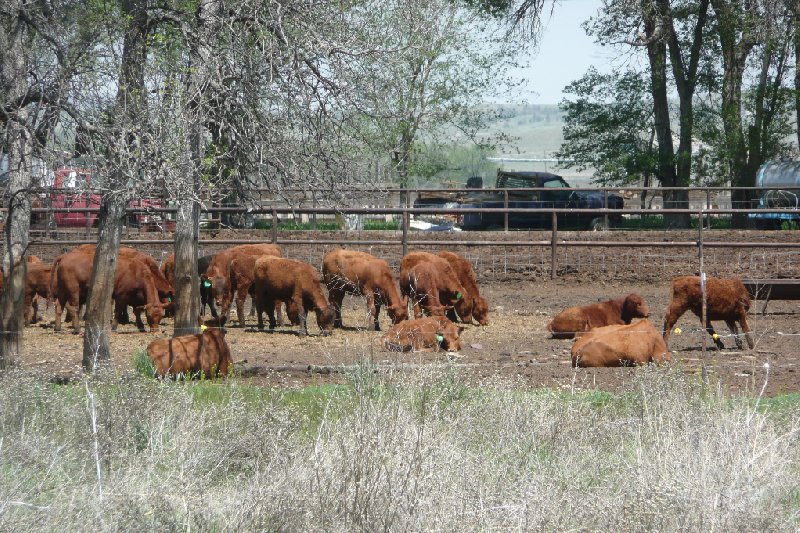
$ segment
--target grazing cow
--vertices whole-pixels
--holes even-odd
[[[53,264],[50,277],[49,298],[55,299],[55,331],[61,331],[61,314],[65,307],[72,320],[73,330],[76,334],[80,332],[79,317],[80,307],[85,304],[91,279],[95,252],[94,245],[84,245],[56,258]],[[142,295],[132,299],[138,302],[137,325],[143,330],[140,317],[141,310],[145,311],[149,324],[157,326],[160,320],[159,315],[163,317],[163,306],[158,299],[150,270],[145,264],[127,257],[119,257],[115,277],[114,294],[128,294],[131,286],[136,286]],[[141,268],[128,266],[133,263],[140,264]],[[135,281],[128,277],[136,277]]]
[[[206,284],[211,291],[216,305],[222,309],[225,299],[233,300],[233,294],[230,288],[230,264],[235,258],[249,256],[255,257],[268,256],[281,257],[282,253],[278,246],[270,244],[253,244],[237,246],[223,250],[215,255],[205,272],[201,274],[201,280],[210,282],[210,287]]]
[[[281,301],[286,302],[288,316],[293,325],[300,325],[300,336],[307,336],[307,314],[310,309],[315,311],[317,322],[324,335],[329,334],[333,328],[335,312],[326,299],[322,290],[320,273],[313,267],[301,261],[267,256],[263,256],[256,260],[255,265],[254,293],[258,319],[258,328],[263,330],[263,311],[267,312],[269,319],[269,329],[274,329],[276,325],[275,316],[275,308]]]
[[[742,350],[742,342],[738,335],[736,324],[737,320],[745,334],[748,345],[752,349],[754,344],[750,328],[747,322],[747,314],[751,304],[750,295],[739,278],[719,278],[707,277],[706,282],[706,329],[719,349],[725,348],[714,329],[710,321],[717,320],[724,320],[733,334],[738,348]],[[666,343],[676,322],[687,310],[691,310],[694,314],[702,319],[702,295],[699,276],[682,276],[672,279],[672,297],[670,305],[665,315],[663,337]]]
[[[151,256],[129,247],[120,247],[118,253],[118,257],[130,260],[137,260],[145,264],[149,271],[154,284],[158,293],[158,298],[164,308],[164,316],[171,316],[173,308],[174,289],[162,272],[157,263]],[[115,312],[115,317],[118,323],[129,324],[129,319],[126,307],[117,307],[118,312]]]
[[[461,347],[459,336],[464,328],[456,325],[446,317],[438,316],[431,316],[402,322],[394,325],[382,336],[382,343],[387,350],[403,352],[414,351],[459,351]]]
[[[633,318],[647,318],[650,314],[649,308],[640,295],[632,293],[626,296],[612,300],[582,306],[570,307],[557,315],[546,327],[547,331],[551,331],[554,338],[572,338],[582,333],[598,327],[614,325],[630,324]]]
[[[225,330],[221,328],[215,328],[209,327],[199,334],[180,336],[170,339],[159,339],[150,343],[147,348],[148,357],[154,362],[157,377],[176,376],[193,376],[201,373],[208,377],[213,377],[218,373],[226,375],[233,371],[233,363],[229,348],[225,339]]]
[[[116,331],[118,323],[117,317],[123,314],[127,315],[127,306],[133,307],[136,325],[140,332],[145,330],[141,315],[142,311],[145,311],[150,332],[156,332],[165,312],[164,306],[159,299],[159,295],[149,266],[137,258],[128,258],[120,256],[117,266],[113,293],[114,307],[114,318],[112,324],[112,331]]]
[[[201,315],[205,316],[205,309],[207,304],[213,317],[217,318],[217,312],[212,295],[210,281],[201,279],[200,284]],[[175,263],[174,254],[170,254],[163,262],[161,268],[161,272],[174,291],[176,288],[175,275]],[[202,274],[205,273],[214,257],[214,255],[207,255],[198,258],[198,273]]]
[[[489,324],[488,313],[489,308],[488,303],[480,294],[477,282],[477,277],[471,264],[467,259],[460,255],[449,251],[441,251],[438,255],[449,263],[456,274],[460,282],[466,291],[473,299],[472,316],[481,326],[485,326]],[[456,321],[455,316],[448,316],[451,320]]]
[[[341,307],[345,294],[365,296],[371,319],[370,329],[380,331],[379,316],[381,305],[385,304],[392,323],[396,324],[408,318],[408,299],[400,297],[392,272],[387,262],[365,252],[337,249],[325,255],[323,262],[323,277],[329,293],[329,299],[336,311],[335,327],[342,327]]]
[[[249,294],[253,299],[253,290],[255,274],[255,263],[258,257],[256,256],[239,256],[232,260],[229,267],[229,288],[222,302],[221,315],[227,318],[235,296],[238,322],[240,326],[245,327],[244,303]],[[277,301],[276,305],[278,325],[282,325],[281,303]],[[255,310],[255,304],[253,304],[251,310]]]
[[[653,362],[660,364],[670,361],[670,356],[665,342],[652,323],[647,320],[642,320],[626,325],[610,325],[593,329],[576,340],[571,351],[573,367],[610,367],[644,365]]]
[[[46,265],[40,261],[38,262],[29,262],[27,270],[26,287],[24,310],[24,322],[26,326],[32,323],[38,322],[38,299],[42,298],[47,301],[50,283],[51,265]]]
[[[411,299],[414,306],[415,318],[420,318],[422,308],[431,314],[440,315],[449,307],[454,308],[463,323],[472,323],[473,299],[460,282],[455,272],[447,260],[433,254],[425,252],[411,252],[402,258],[399,278],[401,294],[406,298],[415,294],[419,297]],[[421,265],[425,265],[415,271],[412,277],[412,270]]]

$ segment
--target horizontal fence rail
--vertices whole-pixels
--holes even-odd
[[[417,208],[407,207],[307,207],[301,208],[279,207],[203,207],[204,213],[266,215],[271,218],[271,227],[263,231],[269,236],[265,241],[283,245],[364,245],[401,246],[404,255],[410,246],[484,246],[489,247],[512,246],[550,248],[551,277],[555,278],[557,270],[557,250],[562,247],[650,248],[696,248],[701,259],[704,248],[800,249],[800,241],[768,242],[755,240],[739,241],[704,241],[704,223],[698,224],[696,240],[624,241],[577,239],[564,239],[558,226],[560,217],[588,213],[606,216],[623,214],[623,210],[600,208],[511,208],[507,207],[487,208],[468,207],[456,208]],[[462,238],[463,233],[450,233],[445,240],[422,239],[420,233],[411,233],[410,218],[417,215],[459,215],[468,213],[537,214],[550,216],[549,239],[496,240],[488,233],[486,238]],[[400,217],[399,239],[379,238],[375,239],[329,238],[286,238],[280,234],[279,225],[281,215],[390,215]],[[655,211],[646,209],[625,209],[624,215],[689,215],[701,221],[709,215],[751,214],[753,209],[678,209],[668,208]],[[88,236],[84,238],[62,239],[31,238],[31,244],[42,246],[70,246],[97,242]],[[84,207],[80,208],[33,208],[32,214],[73,213],[99,213],[99,208]],[[126,209],[126,215],[145,214],[170,214],[178,212],[176,207],[143,208],[134,207]],[[173,239],[145,239],[124,239],[122,243],[128,245],[172,245]],[[253,239],[234,239],[202,239],[200,244],[231,245],[252,243]],[[784,208],[766,208],[757,210],[761,213],[784,213],[797,211]]]

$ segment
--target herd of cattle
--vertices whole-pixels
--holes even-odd
[[[300,326],[300,335],[307,335],[307,315],[312,310],[324,336],[342,325],[342,301],[347,294],[364,296],[367,304],[370,329],[379,330],[379,312],[384,305],[393,324],[381,339],[385,348],[392,351],[461,350],[459,322],[489,325],[489,305],[479,292],[477,278],[470,262],[460,255],[445,251],[438,254],[416,251],[402,257],[398,281],[387,262],[365,252],[337,249],[324,256],[322,273],[306,262],[284,258],[279,247],[271,244],[249,244],[229,248],[198,260],[202,315],[207,305],[214,319],[201,323],[202,333],[153,341],[147,348],[158,375],[228,372],[233,363],[225,337],[225,324],[235,301],[239,326],[245,325],[244,303],[251,296],[259,330],[264,328],[263,316],[266,311],[270,330],[283,323],[282,309],[292,325]],[[625,297],[564,310],[546,326],[555,338],[578,338],[571,349],[574,366],[614,366],[665,362],[671,359],[666,343],[676,321],[688,310],[702,317],[703,293],[699,276],[684,276],[672,280],[672,299],[660,333],[647,318],[651,312],[642,298],[634,293]],[[151,256],[124,246],[119,250],[113,296],[113,329],[128,320],[128,306],[133,308],[137,327],[144,332],[143,313],[151,332],[157,331],[161,320],[172,312],[175,283],[175,256],[168,257],[160,267]],[[46,264],[34,256],[28,256],[25,325],[36,322],[39,297],[55,304],[55,331],[60,331],[63,311],[76,334],[80,331],[80,311],[88,296],[96,246],[82,245]],[[705,282],[706,304],[706,328],[720,349],[723,344],[711,325],[711,320],[725,320],[741,349],[736,322],[740,324],[750,347],[754,347],[746,317],[751,297],[740,280],[708,278]],[[415,319],[409,319],[409,304]]]

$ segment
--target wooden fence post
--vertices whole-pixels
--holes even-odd
[[[278,218],[277,211],[274,207],[271,212],[272,216],[271,233],[271,238],[272,244],[277,244],[278,224]]]
[[[557,214],[554,210],[552,213],[552,225],[551,248],[551,279],[556,279],[557,257],[557,240],[558,236],[557,221]]]
[[[509,215],[508,211],[509,205],[509,197],[508,190],[504,188],[504,207],[505,211],[504,216],[504,230],[507,234],[509,230]]]

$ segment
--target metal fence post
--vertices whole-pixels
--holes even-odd
[[[551,248],[551,279],[556,279],[557,257],[557,237],[558,232],[557,225],[557,214],[554,210],[552,213],[552,225]]]
[[[505,211],[504,216],[504,231],[507,233],[509,230],[509,215],[508,211],[509,205],[509,199],[508,190],[504,188],[504,207]]]
[[[709,210],[711,209],[711,204],[710,199],[711,193],[710,189],[706,189],[706,209]],[[710,214],[706,214],[707,222],[707,229],[711,230],[711,221]]]
[[[604,202],[603,206],[605,210],[608,210],[608,191],[609,190],[605,189],[603,190],[604,196]],[[609,217],[608,212],[604,213],[604,231],[608,231],[609,227]]]
[[[402,250],[403,256],[407,255],[408,251],[408,238],[409,226],[410,222],[409,219],[410,217],[407,205],[403,209],[402,222]]]
[[[312,213],[311,222],[311,229],[316,231],[317,227],[317,217],[316,213]],[[316,194],[315,190],[312,189],[311,193],[312,197],[312,207],[315,208],[317,207],[317,203]]]
[[[272,244],[277,244],[278,224],[278,220],[277,209],[273,208],[271,213],[272,217],[271,232],[271,238]]]

